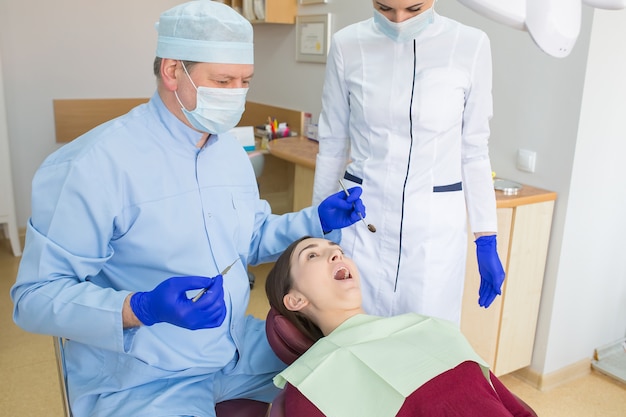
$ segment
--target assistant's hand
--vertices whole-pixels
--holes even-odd
[[[361,186],[348,189],[349,195],[346,195],[344,191],[338,192],[328,197],[319,204],[318,212],[323,231],[327,233],[333,230],[343,228],[353,224],[361,219],[360,214],[365,218],[365,208],[360,197],[362,190]]]
[[[150,326],[156,323],[165,322],[181,327],[193,330],[219,327],[224,321],[226,314],[226,307],[224,299],[223,278],[221,274],[213,278],[197,276],[172,277],[165,280],[151,291],[134,293],[131,297],[130,302],[131,308],[139,320],[145,325]],[[187,297],[186,291],[209,287],[211,288],[195,302]]]
[[[475,242],[477,246],[477,256],[479,272],[481,277],[481,281],[479,291],[479,298],[478,302],[481,307],[489,307],[494,300],[496,296],[501,294],[501,288],[505,278],[505,273],[497,252],[497,248],[496,235],[480,236]]]

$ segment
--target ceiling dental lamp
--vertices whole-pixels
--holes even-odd
[[[457,0],[462,4],[482,15],[497,22],[516,29],[527,31],[539,48],[549,55],[560,58],[568,56],[575,44],[580,31],[581,21],[582,5],[610,10],[626,9],[626,0]]]

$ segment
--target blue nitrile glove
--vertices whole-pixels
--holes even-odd
[[[481,281],[479,291],[479,298],[478,302],[481,307],[489,307],[494,300],[496,296],[501,294],[501,288],[505,278],[505,273],[497,252],[497,248],[496,235],[482,236],[475,240],[477,247],[477,257],[479,272],[481,277]]]
[[[162,282],[151,291],[134,293],[131,297],[130,302],[131,308],[139,320],[145,325],[150,326],[156,323],[165,322],[181,327],[193,330],[219,327],[224,321],[226,314],[226,307],[224,299],[223,278],[221,274],[213,278],[196,276],[171,277]],[[211,288],[195,302],[187,297],[186,292],[198,289],[209,287]]]
[[[340,229],[351,225],[360,220],[359,212],[365,218],[365,208],[360,197],[362,190],[361,186],[348,189],[349,195],[346,195],[344,191],[338,192],[328,197],[319,204],[318,212],[323,231],[326,233],[336,229]]]

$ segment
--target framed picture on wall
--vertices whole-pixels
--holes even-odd
[[[327,0],[299,0],[299,3],[304,5],[307,4],[318,4],[327,3]]]
[[[306,15],[296,16],[296,61],[303,62],[326,63],[329,46],[330,30],[330,14],[320,14],[318,15]]]

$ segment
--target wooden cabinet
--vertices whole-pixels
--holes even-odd
[[[461,329],[474,348],[492,367],[494,373],[499,376],[530,365],[531,361],[541,294],[554,205],[555,193],[524,185],[519,196],[504,196],[497,190],[498,210],[498,251],[506,273],[501,296],[497,297],[488,309],[478,307],[478,291],[480,283],[474,239],[470,237],[468,244],[467,264],[461,322]]]
[[[289,170],[286,177],[283,177],[284,186],[282,188],[286,191],[285,196],[288,200],[288,211],[298,211],[312,205],[312,194],[314,179],[315,159],[318,149],[318,143],[301,136],[274,140],[270,142],[268,147],[272,156],[283,161],[289,161]],[[275,204],[271,202],[273,209]]]
[[[261,23],[295,24],[295,17],[297,13],[297,0],[225,0],[224,3],[232,7],[240,13],[254,24]]]

